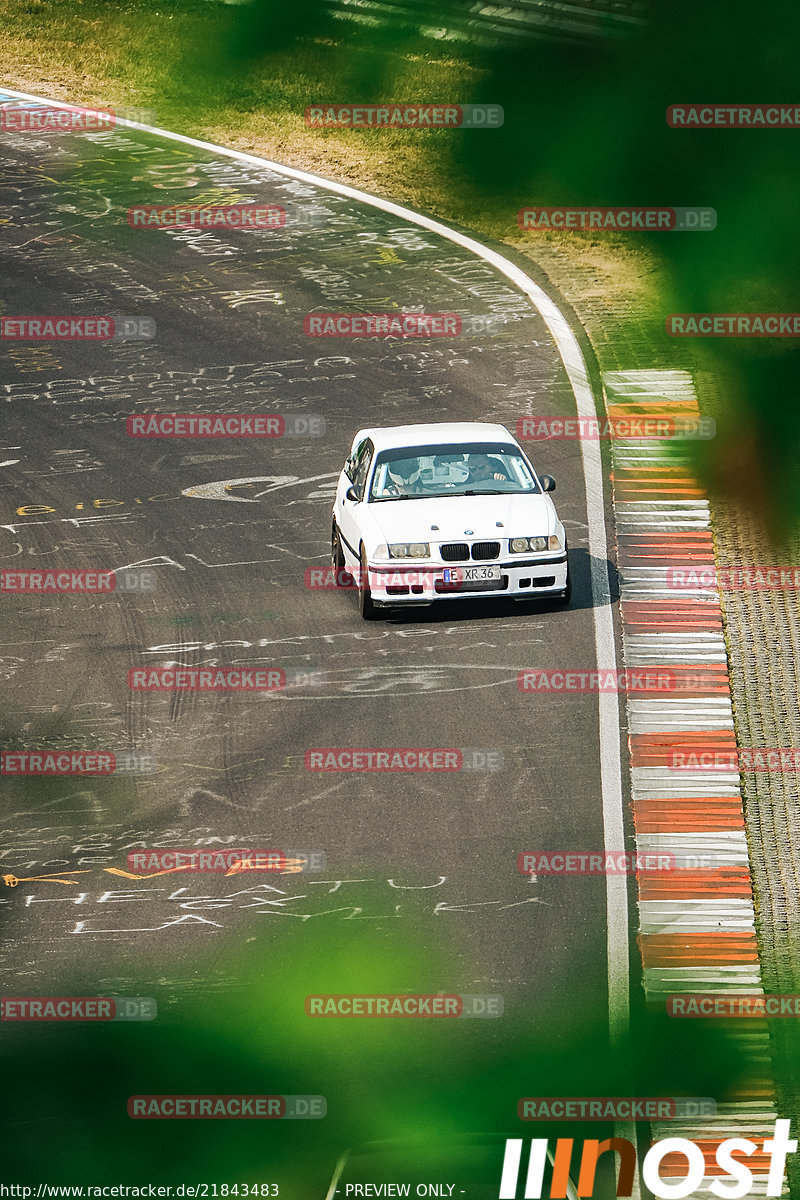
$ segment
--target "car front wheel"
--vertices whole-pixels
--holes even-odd
[[[572,571],[567,561],[567,573],[566,586],[563,592],[559,595],[558,600],[559,604],[565,607],[570,605],[572,594]]]
[[[369,573],[366,553],[362,546],[361,557],[360,577],[358,583],[358,594],[359,612],[364,620],[375,620],[380,614],[372,599],[369,583]]]
[[[331,544],[331,568],[334,574],[335,582],[337,587],[347,587],[353,584],[353,578],[347,570],[338,530],[334,522],[332,527]]]

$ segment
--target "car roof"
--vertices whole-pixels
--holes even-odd
[[[353,442],[361,441],[366,437],[371,438],[377,453],[381,450],[432,444],[459,444],[464,442],[497,441],[515,444],[515,440],[506,428],[499,424],[479,422],[440,422],[442,423],[413,424],[379,428],[366,428],[359,431]]]

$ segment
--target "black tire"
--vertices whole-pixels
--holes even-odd
[[[565,590],[558,596],[558,604],[563,607],[568,607],[571,601],[572,595],[572,571],[569,566],[569,560],[567,560],[567,581]]]
[[[380,614],[372,600],[369,582],[368,564],[365,551],[362,546],[361,557],[360,577],[358,583],[358,601],[359,613],[364,620],[376,620]]]
[[[334,574],[337,587],[347,587],[352,585],[354,581],[352,575],[347,571],[338,530],[334,522],[332,527],[331,544],[331,568]]]

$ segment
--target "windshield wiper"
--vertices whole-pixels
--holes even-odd
[[[371,502],[385,502],[403,500],[407,500],[421,497],[410,494],[401,494],[403,495],[392,496],[374,497]]]
[[[470,489],[459,494],[469,496],[494,495],[498,495],[515,494],[502,490],[491,489],[481,490],[474,490]]]

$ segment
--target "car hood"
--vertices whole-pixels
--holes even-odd
[[[557,521],[554,505],[547,494],[511,494],[494,496],[455,496],[438,499],[416,498],[370,503],[368,507],[377,538],[388,543],[407,541],[436,542],[461,541],[466,536],[482,540],[530,536],[547,536],[555,532]],[[438,530],[432,530],[431,525],[439,526]]]

